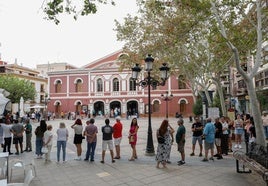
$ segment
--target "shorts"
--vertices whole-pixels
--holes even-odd
[[[178,150],[180,153],[184,153],[184,151],[185,143],[178,143],[177,148],[178,146]]]
[[[215,145],[217,146],[221,146],[221,138],[215,138]]]
[[[74,142],[72,143],[77,144],[81,144],[82,142],[83,137],[82,134],[75,134],[74,138]]]
[[[240,129],[235,129],[235,134],[242,135],[244,133],[244,129],[242,128],[238,128]]]
[[[23,137],[17,137],[13,138],[13,144],[19,144],[17,143],[22,144],[23,142]]]
[[[108,146],[109,150],[113,150],[113,140],[103,140],[102,145],[102,149],[104,152],[107,148]]]
[[[214,143],[209,143],[205,141],[204,143],[205,149],[205,150],[214,149]]]
[[[195,145],[196,143],[197,140],[199,144],[202,145],[202,136],[193,136],[192,139],[192,144]]]
[[[114,138],[114,145],[116,146],[120,145],[122,138],[122,137],[118,138]]]

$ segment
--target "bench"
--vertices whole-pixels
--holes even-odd
[[[248,156],[245,152],[241,151],[238,150],[233,153],[233,156],[236,160],[236,168],[238,173],[251,173],[251,170],[253,170],[257,173],[262,176],[263,180],[265,181],[267,186],[268,186],[268,169],[266,168],[262,165],[253,159]],[[243,165],[242,168],[243,166],[242,170],[239,168],[239,163],[240,161]],[[248,168],[248,170],[245,169]]]

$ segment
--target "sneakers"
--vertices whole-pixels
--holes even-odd
[[[185,161],[182,161],[182,160],[178,162],[178,164],[179,166],[185,164]]]
[[[81,161],[81,157],[80,156],[75,158],[74,159],[74,160]]]
[[[214,161],[214,159],[215,158],[211,157],[208,159]]]
[[[120,155],[119,157],[115,156],[117,157],[114,157],[114,159],[120,159]]]
[[[202,153],[199,153],[199,157],[202,157]]]
[[[190,156],[194,156],[195,154],[193,151],[190,155]]]
[[[208,160],[209,159],[205,158],[201,161],[206,162],[208,162]]]
[[[220,160],[218,159],[223,159],[223,157],[222,156],[218,156],[217,159]]]
[[[238,148],[238,147],[237,143],[234,147],[234,148]]]
[[[243,146],[239,145],[239,149],[242,149],[242,147]]]

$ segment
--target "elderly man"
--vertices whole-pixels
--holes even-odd
[[[207,122],[204,129],[203,134],[204,139],[205,137],[204,147],[205,145],[205,156],[203,160],[201,161],[207,162],[208,160],[208,151],[211,150],[211,157],[209,159],[213,161],[214,161],[214,157],[213,159],[214,154],[214,150],[215,134],[215,127],[213,123],[211,122],[211,118],[207,118]]]
[[[185,138],[186,130],[183,124],[184,124],[184,122],[182,118],[179,118],[177,122],[177,123],[179,126],[177,130],[176,137],[176,142],[178,147],[178,151],[179,151],[181,155],[181,159],[182,160],[178,161],[178,165],[181,165],[185,164],[185,152],[184,148],[185,146]]]

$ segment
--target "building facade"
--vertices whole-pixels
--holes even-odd
[[[50,101],[48,104],[48,110],[59,116],[61,112],[65,113],[72,112],[81,113],[85,112],[96,115],[104,115],[113,117],[113,116],[118,114],[124,117],[128,115],[144,115],[148,114],[148,87],[143,88],[139,86],[131,79],[131,69],[125,69],[119,72],[120,62],[118,59],[123,52],[120,50],[93,62],[81,68],[62,71],[58,71],[48,72],[48,84]],[[191,89],[182,81],[180,77],[173,75],[166,82],[164,86],[159,86],[153,91],[151,87],[151,114],[155,117],[164,117],[167,113],[169,117],[175,117],[175,114],[178,113],[185,117],[192,115],[192,109],[194,98]],[[167,91],[174,96],[171,101],[166,101],[161,98],[161,94],[165,94]],[[146,76],[146,72],[142,73],[143,78]]]

